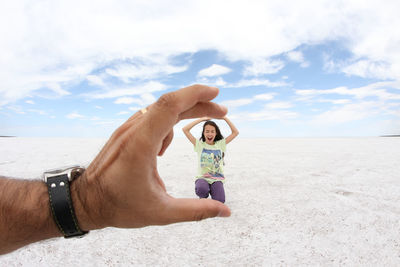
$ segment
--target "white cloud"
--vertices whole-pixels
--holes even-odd
[[[198,75],[196,83],[199,84],[206,84],[210,86],[221,87],[225,87],[229,84],[221,77],[208,77],[204,76],[200,77]]]
[[[379,114],[383,108],[381,103],[375,102],[360,102],[358,103],[353,103],[340,106],[324,112],[314,117],[311,123],[326,125],[339,124],[359,120]]]
[[[43,110],[33,109],[29,109],[26,111],[33,113],[35,113],[41,115],[45,115],[49,114],[47,112]]]
[[[32,100],[26,100],[25,103],[33,105],[36,103]]]
[[[360,60],[358,61],[341,67],[341,71],[349,75],[354,75],[365,78],[370,78],[389,79],[397,75],[394,72],[393,66],[386,62],[376,62],[369,60]]]
[[[400,103],[386,103],[387,110],[387,114],[392,115],[399,117],[400,117]],[[399,130],[400,132],[400,127]]]
[[[293,119],[297,118],[299,114],[296,112],[285,110],[280,110],[266,109],[264,110],[248,114],[249,121],[250,120],[256,121],[267,120],[284,120]]]
[[[269,103],[265,105],[266,108],[271,109],[287,109],[293,107],[293,105],[289,102],[271,102],[273,103]]]
[[[338,105],[343,104],[347,104],[351,102],[351,100],[349,99],[316,99],[315,101],[323,103],[330,103]]]
[[[68,114],[67,113],[66,118],[71,119],[81,119],[86,117],[76,112],[73,112]]]
[[[224,101],[220,103],[219,104],[223,105],[229,108],[234,108],[246,105],[248,105],[254,102],[254,99],[248,98],[242,98],[244,99],[228,100]]]
[[[298,51],[291,51],[287,53],[287,58],[288,56],[289,60],[296,62],[303,62],[304,60],[304,58],[302,52]]]
[[[9,106],[7,107],[10,111],[11,110],[18,114],[25,114],[25,111],[23,111],[22,107],[18,106]]]
[[[280,81],[274,82],[272,82],[267,79],[258,79],[254,78],[256,79],[244,79],[237,82],[235,83],[227,84],[226,83],[224,87],[229,88],[237,88],[244,87],[257,86],[276,87],[281,87],[289,85],[285,82]]]
[[[83,95],[89,98],[98,99],[115,98],[120,97],[146,94],[159,91],[163,91],[167,89],[167,86],[159,82],[153,81],[151,81],[144,84],[127,88],[119,89],[114,89],[97,92],[88,93]],[[147,100],[151,97],[147,96],[146,98]]]
[[[230,114],[229,116],[236,121],[257,121],[276,120],[280,121],[287,120],[291,120],[296,119],[299,115],[298,113],[293,111],[280,109],[273,109],[266,108],[259,110],[256,112],[243,112]]]
[[[56,82],[50,82],[45,85],[46,87],[55,93],[59,96],[65,96],[70,94],[69,92],[63,89],[62,89],[61,85]]]
[[[135,98],[131,97],[119,97],[121,98],[117,98],[114,102],[116,104],[129,104],[136,103],[140,102],[140,99]]]
[[[328,102],[336,105],[326,111],[326,109],[312,119],[311,123],[318,125],[332,125],[367,119],[371,119],[386,115],[390,116],[394,116],[399,109],[398,102],[392,102],[400,100],[400,94],[389,92],[393,90],[400,90],[400,83],[395,81],[391,81],[387,82],[379,82],[356,88],[339,87],[331,89],[319,90],[321,89],[296,90],[296,94],[302,97],[299,100],[311,103],[320,102]],[[348,96],[352,98],[338,98],[337,96]],[[325,98],[318,98],[323,94]],[[332,96],[332,98],[327,98],[328,96]]]
[[[300,63],[300,66],[304,68],[308,67],[310,64],[309,62],[305,60],[302,52],[298,51],[291,51],[287,53],[287,57],[290,58],[288,59],[294,62]]]
[[[156,60],[152,57],[144,59],[137,60],[141,63],[131,64],[126,63],[120,64],[112,68],[106,68],[105,73],[111,76],[116,77],[125,82],[125,83],[129,83],[133,80],[137,79],[142,80],[153,79],[157,78],[161,76],[165,76],[170,74],[182,72],[187,70],[188,66],[174,66],[169,64],[163,60]]]
[[[106,85],[105,84],[102,78],[98,75],[90,75],[86,76],[87,81],[88,79],[89,84],[93,85],[97,85],[102,87]]]
[[[228,73],[231,72],[231,69],[222,65],[214,64],[209,67],[206,68],[199,71],[198,76],[201,77],[211,77],[223,75]]]
[[[267,93],[265,94],[259,94],[254,96],[253,99],[258,100],[263,100],[267,101],[273,99],[273,97],[276,95],[273,93]]]
[[[253,60],[250,65],[246,66],[243,74],[246,76],[257,76],[267,74],[272,74],[276,73],[281,70],[284,66],[283,62],[279,60],[269,61],[271,60]]]
[[[289,120],[297,118],[299,115],[299,113],[294,111],[288,110],[294,106],[289,102],[272,102],[265,104],[263,108],[254,112],[246,112],[236,113],[232,114],[232,118],[234,118],[237,120],[262,121],[265,120]],[[251,103],[257,100],[262,100],[267,101],[272,100],[275,94],[271,93],[272,94],[263,94],[257,95],[253,97]]]
[[[140,105],[138,106],[143,106],[148,105],[156,101],[156,99],[152,94],[146,93],[141,95],[140,96],[139,98],[127,97],[121,97],[115,100],[114,103],[117,104],[130,104],[134,103]]]
[[[195,82],[202,84],[206,84],[212,86],[227,88],[239,88],[248,87],[263,86],[272,88],[273,87],[279,87],[288,86],[289,84],[285,82],[281,81],[276,81],[272,82],[267,79],[261,79],[257,78],[249,79],[243,79],[237,82],[231,83],[226,82],[222,77],[218,77],[215,79],[208,77],[201,77]]]
[[[400,100],[400,94],[395,94],[388,92],[388,89],[394,88],[395,89],[400,89],[400,83],[395,81],[396,82],[379,82],[370,84],[362,87],[354,88],[350,89],[344,86],[331,89],[311,89],[297,90],[295,91],[297,95],[304,96],[310,98],[320,95],[328,95],[332,94],[352,96],[357,99],[363,99],[369,97],[373,97],[385,100]]]
[[[110,120],[101,120],[97,121],[97,120],[93,122],[93,125],[99,125],[107,127],[108,126],[115,127],[121,124],[122,122],[123,124],[123,120],[121,119],[112,119]]]
[[[400,77],[397,72],[400,70],[400,65],[392,64],[388,61],[376,61],[372,59],[359,59],[355,57],[348,59],[335,59],[330,55],[324,54],[323,58],[324,64],[323,69],[331,73],[334,72],[341,72],[349,76],[358,76],[364,78],[372,78],[384,80],[400,79]]]
[[[140,96],[142,101],[142,105],[149,105],[156,101],[157,100],[153,95],[149,93],[145,93]]]
[[[251,98],[243,98],[239,99],[222,101],[220,104],[225,106],[229,108],[227,109],[233,109],[242,106],[248,105],[253,103],[256,101],[267,101],[272,100],[275,94],[273,93],[267,93],[265,94],[260,94],[256,95]]]
[[[390,79],[400,79],[400,36],[397,31],[400,27],[399,1],[310,1],[253,1],[250,5],[242,1],[231,1],[227,12],[226,2],[209,0],[199,1],[131,1],[127,0],[111,1],[97,1],[95,7],[89,2],[75,0],[51,2],[35,2],[27,1],[1,1],[0,6],[0,31],[2,38],[0,45],[0,106],[25,97],[42,88],[47,88],[59,97],[68,93],[64,86],[85,80],[95,71],[110,63],[140,58],[140,63],[151,61],[150,65],[131,64],[124,67],[110,67],[106,73],[125,81],[166,75],[185,70],[186,66],[177,67],[172,64],[173,56],[212,49],[218,51],[219,55],[233,61],[240,60],[251,63],[243,73],[250,76],[277,73],[284,65],[281,61],[269,61],[274,57],[294,50],[300,46],[318,44],[340,40],[352,59],[342,68],[347,74]],[[161,58],[164,63],[158,64],[156,58]],[[101,82],[92,80],[88,82]]]
[[[220,87],[225,87],[227,84],[227,82],[226,82],[220,77],[219,76],[215,82],[215,86]]]
[[[333,56],[325,52],[324,51],[322,56],[323,64],[323,70],[330,73],[338,71],[340,71],[341,66],[342,68],[342,63],[336,62],[333,57]]]

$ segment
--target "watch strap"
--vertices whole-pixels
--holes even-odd
[[[65,238],[81,236],[87,233],[86,231],[82,231],[79,226],[75,214],[71,198],[70,191],[70,185],[67,173],[59,175],[48,177],[46,183],[48,188],[50,203],[51,210],[55,221],[58,227],[63,234]]]

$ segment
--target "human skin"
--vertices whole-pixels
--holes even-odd
[[[195,146],[196,144],[196,139],[190,132],[190,131],[193,127],[201,122],[206,121],[207,121],[213,118],[210,117],[203,117],[198,119],[191,122],[184,127],[182,128],[183,132],[190,142]],[[228,144],[239,135],[239,131],[238,130],[232,122],[225,116],[220,118],[221,120],[225,120],[232,132],[229,136],[225,138],[226,142],[226,144]],[[206,143],[213,145],[216,134],[216,128],[212,126],[206,125],[205,127],[205,131],[202,133],[206,136],[208,135],[212,137],[211,141],[206,138]],[[208,133],[207,132],[208,129]]]
[[[217,216],[226,217],[230,216],[230,209],[218,201],[207,199],[178,199],[171,196],[166,192],[165,186],[157,170],[157,156],[162,156],[173,139],[173,126],[181,120],[206,116],[220,118],[226,115],[228,109],[210,101],[218,95],[218,88],[201,85],[193,85],[161,96],[158,101],[149,106],[146,113],[137,112],[116,130],[96,157],[91,163],[81,177],[71,183],[71,197],[80,228],[85,231],[100,229],[107,227],[135,228],[153,225],[163,225],[180,222],[200,220]],[[46,184],[40,181],[25,181],[0,177],[0,254],[7,253],[31,243],[61,235],[51,215]]]
[[[210,145],[214,145],[214,141],[216,134],[216,130],[214,126],[210,125],[206,125],[203,133],[206,138],[206,143]]]

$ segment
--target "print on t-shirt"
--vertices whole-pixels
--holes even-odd
[[[201,163],[202,172],[204,175],[204,177],[208,177],[216,179],[224,179],[224,177],[221,164],[223,163],[222,158],[221,150],[215,150],[203,148],[201,155],[200,163]]]

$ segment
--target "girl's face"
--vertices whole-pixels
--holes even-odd
[[[210,125],[206,125],[203,133],[205,137],[206,141],[206,143],[212,145],[214,144],[214,140],[216,135],[216,130],[214,126]]]

